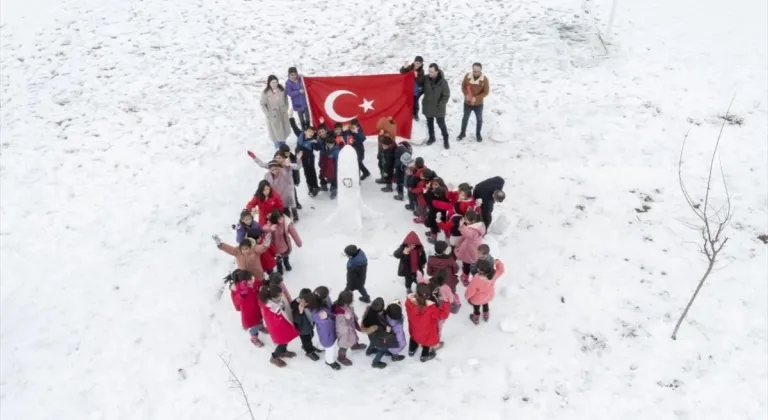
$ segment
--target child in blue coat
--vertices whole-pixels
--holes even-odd
[[[344,250],[344,254],[348,257],[347,266],[347,275],[346,290],[352,292],[357,291],[361,294],[360,301],[366,303],[371,303],[370,297],[365,287],[368,261],[364,252],[355,245],[348,245]]]

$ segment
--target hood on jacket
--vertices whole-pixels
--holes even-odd
[[[350,267],[357,267],[365,265],[368,263],[367,257],[364,252],[360,249],[358,249],[357,253],[353,256],[348,259],[347,266]]]
[[[414,245],[418,247],[422,247],[422,244],[418,236],[414,231],[410,231],[406,236],[402,243],[404,245]]]
[[[436,85],[441,82],[444,78],[444,75],[442,70],[438,70],[438,74],[437,75],[434,79],[428,78],[432,80],[435,85]]]

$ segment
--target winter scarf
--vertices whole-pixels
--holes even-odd
[[[414,273],[418,272],[420,268],[419,262],[419,258],[420,247],[417,247],[410,251],[410,264],[411,272]]]

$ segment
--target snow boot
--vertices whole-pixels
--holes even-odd
[[[483,139],[482,135],[478,133],[476,136],[476,141],[478,142],[482,142],[483,140]]]
[[[289,257],[283,257],[282,259],[282,263],[286,271],[291,271],[292,269],[292,267],[289,261]]]
[[[331,189],[330,192],[330,197],[331,199],[335,199],[337,196],[337,189]]]
[[[307,355],[306,356],[313,361],[317,361],[319,360],[319,356],[315,353],[314,352],[310,352],[305,354]]]
[[[341,365],[337,362],[334,362],[329,364],[327,363],[325,364],[334,370],[337,371],[341,369]]]
[[[346,353],[347,353],[347,349],[339,349],[338,358],[338,362],[345,366],[350,366],[353,364],[351,360],[347,358]]]
[[[276,269],[278,273],[282,275],[284,271],[283,263],[283,259],[281,257],[277,257],[279,258],[276,258]]]
[[[358,343],[349,348],[352,350],[363,350],[367,348],[368,347],[366,344],[362,343]]]
[[[315,197],[317,196],[319,192],[319,188],[311,188],[309,191],[310,198],[311,197]]]
[[[489,320],[489,313],[488,311],[484,311],[483,314],[483,320],[486,322],[490,321]]]
[[[378,184],[386,184],[390,181],[385,178],[383,176],[375,180],[375,183]]]
[[[480,324],[479,323],[479,315],[471,314],[470,313],[469,319],[476,325]]]
[[[272,357],[269,362],[276,366],[281,368],[286,366],[287,365],[285,361],[281,360],[280,358],[276,358]]]
[[[392,192],[394,191],[392,185],[390,184],[386,184],[385,187],[381,188],[381,191],[384,192]]]
[[[449,141],[446,137],[443,142],[444,149],[448,150],[450,147]]]
[[[264,346],[264,343],[256,336],[251,336],[251,338],[250,340],[255,346],[260,348]]]
[[[393,362],[397,362],[401,361],[405,359],[405,356],[401,355],[393,355],[392,354],[391,359]]]
[[[370,178],[370,173],[365,174],[361,175],[360,180],[361,181],[362,181],[368,178],[369,176]]]
[[[328,190],[328,185],[326,184],[321,184],[320,189],[319,187],[319,191],[327,192]]]
[[[461,277],[461,282],[465,288],[466,287],[469,285],[469,275],[467,274],[462,274]]]
[[[403,207],[407,210],[412,211],[414,210],[414,206],[411,204],[407,204]]]
[[[375,351],[376,350],[372,347],[368,347],[365,352],[366,357],[367,356],[371,356],[374,355]]]
[[[286,350],[286,351],[282,353],[279,357],[282,358],[288,358],[290,359],[296,357],[297,354],[295,352]]]
[[[421,362],[426,362],[435,358],[436,357],[436,353],[433,351],[432,351],[426,356],[421,356],[420,359]]]
[[[387,364],[383,362],[379,361],[380,362],[373,362],[372,365],[373,368],[382,369],[386,368],[387,366]]]
[[[459,134],[459,135],[456,140],[459,141],[461,141],[465,139],[466,137],[467,136],[463,133]]]
[[[395,200],[400,201],[404,201],[404,195],[402,193],[398,193],[392,198]]]
[[[431,138],[427,140],[426,143],[427,146],[434,144],[436,141],[436,139],[435,138]]]
[[[360,301],[364,303],[369,304],[371,303],[371,301],[370,297],[362,297],[362,295],[359,299]]]
[[[417,350],[409,350],[408,353],[409,356],[411,357],[415,355],[416,351]]]

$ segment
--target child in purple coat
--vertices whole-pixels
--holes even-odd
[[[285,88],[287,96],[290,97],[293,111],[298,114],[302,130],[310,126],[309,109],[306,97],[305,88],[302,77],[299,75],[296,67],[290,67],[288,71],[289,75]]]
[[[385,319],[395,333],[397,339],[398,347],[388,349],[393,362],[401,361],[406,357],[400,354],[406,346],[407,342],[403,327],[403,316],[402,307],[399,301],[397,300],[391,302],[386,309]]]
[[[336,359],[336,324],[332,309],[332,302],[329,296],[329,289],[324,286],[318,286],[313,293],[314,297],[310,303],[310,308],[315,326],[317,336],[321,345],[324,349],[324,355],[326,364],[334,370],[340,370],[341,366]]]

